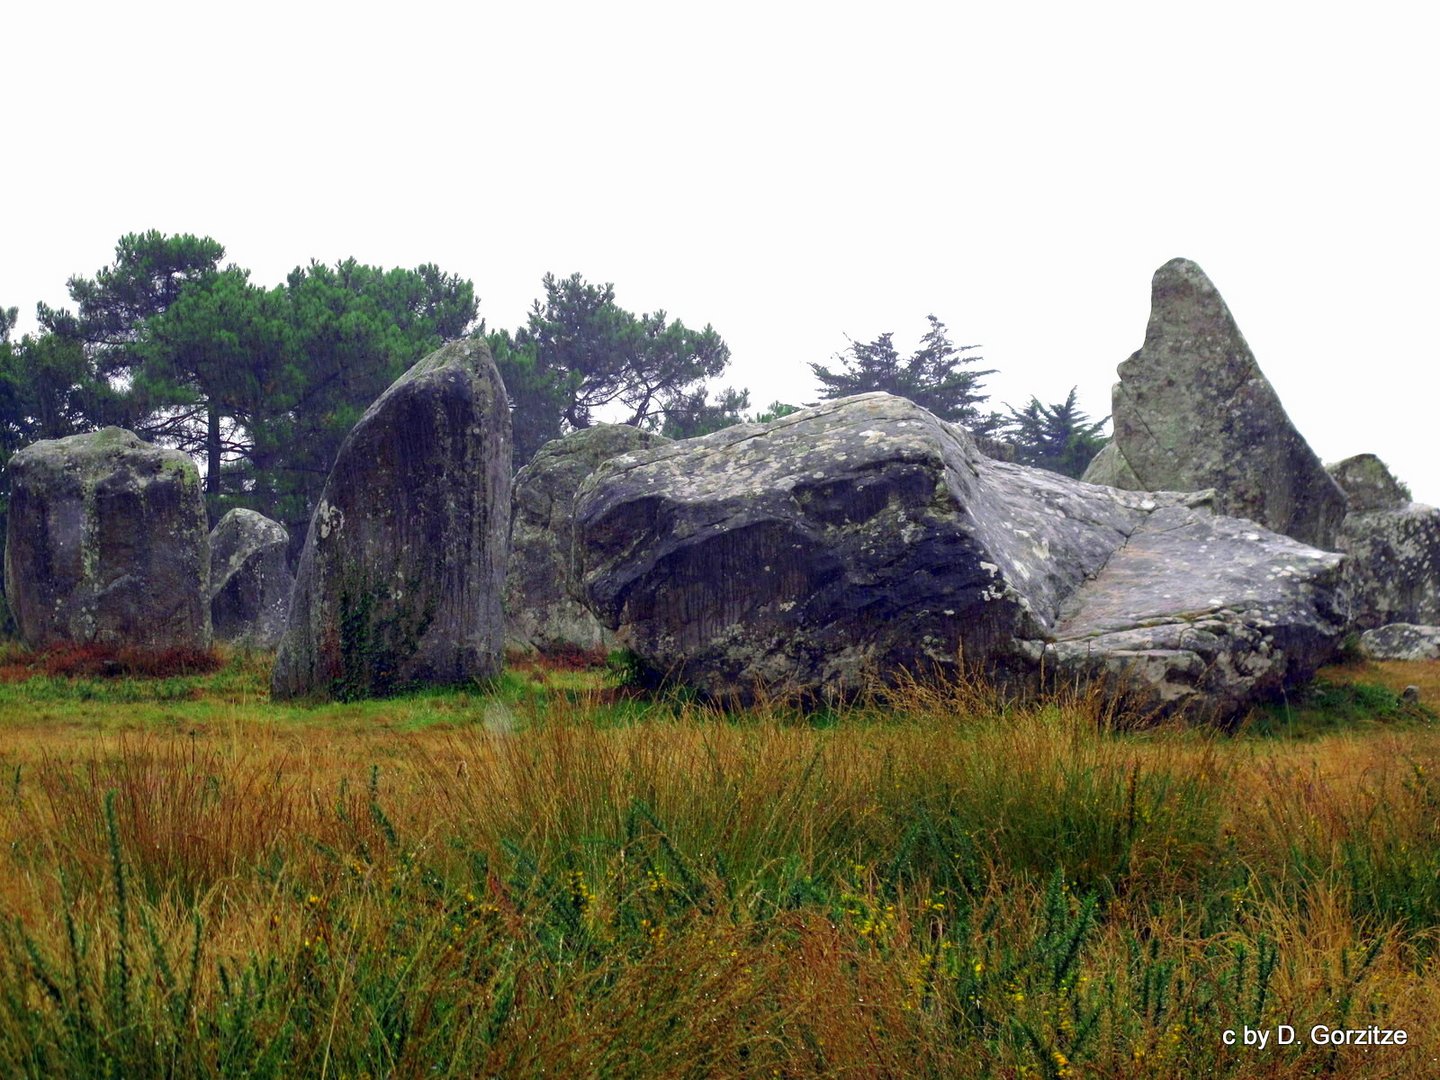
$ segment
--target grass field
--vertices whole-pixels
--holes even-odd
[[[316,708],[269,704],[266,657],[237,655],[209,674],[73,674],[13,649],[0,658],[0,1068],[4,1076],[458,1076],[1413,1077],[1440,1073],[1440,736],[1427,709],[1399,700],[1406,684],[1440,702],[1440,664],[1359,665],[1326,670],[1317,685],[1228,732],[1170,727],[1130,732],[1091,698],[1010,705],[974,685],[910,689],[846,710],[805,717],[771,706],[732,716],[677,697],[654,701],[613,689],[605,672],[515,668],[491,686]],[[1313,1026],[1405,1030],[1406,1046],[1314,1046]],[[1270,1033],[1266,1049],[1224,1043],[1248,1029]],[[1294,1028],[1294,1043],[1275,1046],[1279,1025]]]

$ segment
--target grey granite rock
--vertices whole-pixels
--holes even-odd
[[[1356,513],[1401,509],[1411,502],[1410,491],[1393,476],[1387,466],[1376,455],[1367,453],[1356,455],[1326,467],[1346,496],[1349,512]]]
[[[1396,508],[1348,513],[1335,543],[1348,557],[1345,570],[1346,608],[1351,626],[1365,631],[1391,623],[1440,624],[1440,509],[1412,502]]]
[[[1085,473],[1085,480],[1136,490],[1216,489],[1220,513],[1253,520],[1315,547],[1332,549],[1346,507],[1345,496],[1290,421],[1215,287],[1195,263],[1177,258],[1158,269],[1153,277],[1151,314],[1142,348],[1121,364],[1111,403],[1115,437]]]
[[[208,528],[198,472],[187,455],[147,444],[127,430],[111,427],[90,433],[34,443],[18,452],[9,463],[11,483],[5,563],[6,594],[23,640],[33,648],[69,641],[149,649],[210,647]]]
[[[458,683],[499,672],[503,624],[501,605],[511,492],[510,418],[503,385],[483,341],[468,339],[447,345],[417,363],[372,404],[342,445],[310,524],[298,568],[287,630],[276,657],[271,692],[276,699],[374,696],[422,684]]]
[[[514,479],[510,547],[505,596],[507,648],[552,652],[569,648],[589,651],[611,647],[612,638],[580,600],[573,573],[574,496],[577,489],[599,464],[619,454],[669,442],[665,437],[627,425],[599,424],[545,444]]]
[[[576,494],[576,565],[591,608],[650,669],[721,698],[761,693],[840,696],[905,669],[923,673],[964,660],[1007,677],[1030,677],[1049,666],[1093,677],[1099,655],[1117,687],[1168,708],[1233,709],[1309,672],[1329,655],[1341,628],[1331,612],[1341,558],[1304,547],[1248,522],[1214,518],[1206,506],[1213,493],[1138,493],[1090,484],[984,457],[967,434],[903,399],[869,393],[780,418],[613,459],[597,468]]]
[[[1054,628],[1047,655],[1061,670],[1117,680],[1135,705],[1159,712],[1180,703],[1195,713],[1226,717],[1307,677],[1334,652],[1345,621],[1338,605],[1342,557],[1301,544],[1242,519],[1206,515],[1186,507],[1160,507],[1147,517],[1103,568],[1071,596]]]
[[[1397,623],[1366,631],[1360,638],[1360,648],[1363,654],[1372,659],[1385,660],[1419,661],[1440,659],[1440,626]]]
[[[215,639],[243,647],[271,649],[276,647],[286,628],[293,578],[287,566],[289,535],[282,525],[252,510],[237,508],[224,515],[210,534],[210,602],[212,627]]]

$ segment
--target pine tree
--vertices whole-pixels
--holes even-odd
[[[826,400],[881,390],[910,400],[942,418],[988,434],[1001,420],[996,414],[983,415],[979,407],[989,396],[980,392],[981,380],[995,371],[967,368],[981,357],[965,355],[979,346],[956,346],[950,341],[945,325],[933,314],[927,316],[930,326],[916,351],[903,359],[893,345],[893,333],[888,331],[869,343],[851,342],[850,348],[834,357],[843,366],[838,372],[813,361],[809,366],[822,387],[821,397]]]
[[[1076,478],[1081,476],[1091,460],[1109,440],[1101,433],[1110,417],[1093,422],[1078,406],[1076,388],[1072,387],[1064,402],[1046,406],[1034,395],[1022,411],[1009,407],[1009,415],[998,435],[1016,447],[1016,459],[1019,463],[1042,468]]]

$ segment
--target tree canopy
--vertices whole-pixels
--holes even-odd
[[[999,434],[1016,447],[1016,460],[1021,463],[1079,478],[1094,457],[1108,440],[1102,433],[1109,417],[1094,421],[1077,404],[1077,388],[1073,387],[1063,402],[1045,406],[1034,395],[1022,411],[1007,406],[1009,414]]]
[[[994,370],[975,371],[967,366],[982,358],[966,355],[979,346],[956,346],[950,341],[945,324],[932,314],[927,316],[929,327],[915,352],[902,358],[893,342],[893,332],[888,332],[867,343],[851,341],[850,347],[833,358],[840,363],[839,371],[812,361],[809,366],[822,388],[821,397],[828,400],[863,393],[881,391],[904,397],[945,419],[985,433],[994,429],[1001,420],[996,414],[983,415],[979,408],[989,397],[980,391],[981,381]]]
[[[69,307],[36,306],[41,332],[11,342],[18,309],[0,308],[0,456],[32,441],[116,423],[201,460],[212,519],[234,505],[256,509],[288,525],[298,543],[342,440],[366,408],[417,359],[446,342],[483,329],[472,283],[428,263],[412,269],[385,269],[348,259],[331,266],[311,261],[271,288],[254,283],[248,270],[225,263],[225,247],[213,238],[151,231],[121,237],[112,264],[68,280]],[[660,311],[636,316],[615,303],[614,286],[548,275],[523,327],[487,334],[512,400],[517,466],[546,440],[604,417],[684,436],[741,421],[749,398],[744,390],[709,391],[705,382],[724,372],[730,351],[712,326],[695,331]]]
[[[659,311],[638,316],[617,305],[613,284],[594,285],[577,273],[563,279],[547,273],[542,280],[543,297],[535,299],[524,326],[511,333],[503,330],[487,335],[514,408],[515,463],[522,466],[545,441],[570,431],[591,426],[603,413],[613,420],[655,430],[697,433],[739,420],[738,410],[749,404],[746,391],[722,390],[717,401],[710,401],[705,382],[722,374],[729,362],[729,348],[709,324],[697,332]]]
[[[421,355],[469,331],[478,310],[472,284],[427,263],[413,270],[377,268],[348,259],[331,268],[314,262],[291,272],[284,284],[270,289],[254,285],[245,269],[220,265],[225,248],[213,239],[151,232],[121,237],[113,265],[67,283],[74,309],[37,308],[44,335],[23,349],[28,361],[49,357],[48,370],[71,378],[70,401],[80,400],[84,427],[117,422],[145,437],[202,458],[212,515],[233,504],[266,512],[301,534],[341,441],[368,404]],[[59,408],[60,393],[53,387],[35,407]]]

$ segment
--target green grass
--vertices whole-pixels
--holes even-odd
[[[266,658],[238,655],[212,676],[152,680],[36,678],[0,686],[0,1074],[23,1076],[1052,1076],[1421,1076],[1440,1037],[1436,926],[1440,924],[1440,738],[1422,712],[1393,711],[1398,668],[1327,675],[1302,734],[1253,722],[1241,733],[1165,728],[1129,733],[1092,698],[1009,704],[980,686],[912,687],[816,718],[773,706],[727,713],[679,695],[652,699],[620,692],[610,672],[514,668],[486,685],[309,709],[268,703]],[[1262,1054],[1224,1048],[1219,1033],[1239,1026],[1322,1023],[1407,1027],[1413,1047],[1369,1054],[1295,1046]]]
[[[1313,737],[1322,733],[1398,725],[1426,725],[1434,722],[1437,716],[1432,708],[1419,702],[1406,702],[1397,690],[1377,682],[1343,677],[1336,668],[1293,691],[1280,701],[1267,703],[1253,710],[1243,729],[1246,734],[1264,737]]]

